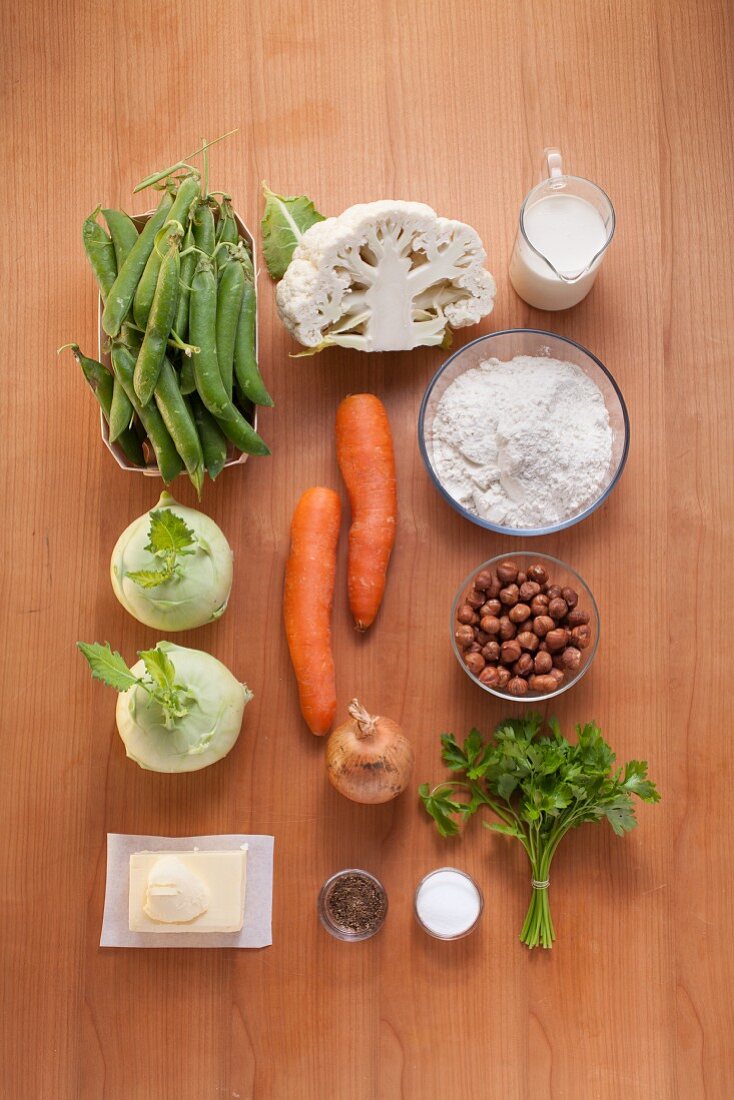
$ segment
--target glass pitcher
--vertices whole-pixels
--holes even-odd
[[[566,310],[581,301],[590,291],[615,229],[615,212],[610,199],[602,189],[592,182],[583,178],[564,174],[560,150],[546,149],[544,155],[547,177],[528,193],[521,208],[518,229],[510,265],[510,279],[517,294],[533,307],[544,310]]]

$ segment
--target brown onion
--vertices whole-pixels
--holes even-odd
[[[332,732],[326,745],[326,763],[329,780],[340,793],[353,801],[365,804],[379,804],[393,799],[405,789],[411,778],[414,758],[411,745],[398,724],[388,718],[370,715],[355,698],[348,707],[349,719]]]

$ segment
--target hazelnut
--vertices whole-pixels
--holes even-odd
[[[563,671],[558,669],[554,667],[550,671],[548,675],[554,679],[557,688],[559,686],[563,683],[565,677]]]
[[[582,650],[588,647],[591,641],[591,630],[588,625],[583,624],[572,628],[570,635],[570,641],[573,646]]]
[[[519,659],[522,651],[520,644],[516,639],[504,641],[501,647],[501,660],[506,664],[510,665]]]
[[[539,645],[538,650],[540,652],[548,652],[548,649],[544,639],[542,640]]]
[[[475,640],[466,647],[465,654],[470,653],[477,653],[481,651],[481,647],[477,641]]]
[[[506,641],[514,638],[517,632],[515,624],[510,620],[508,616],[505,615],[500,618],[500,626],[499,635],[502,640]]]
[[[560,586],[556,584],[548,586],[546,591],[549,598],[549,600],[556,598],[560,598],[562,594],[562,590]]]
[[[565,628],[556,628],[551,630],[545,635],[545,639],[548,650],[552,653],[558,652],[565,647],[568,641],[569,633]]]
[[[543,615],[547,614],[549,602],[548,597],[544,594],[538,594],[531,600],[531,611],[534,616]]]
[[[561,656],[564,668],[570,671],[575,671],[579,669],[582,659],[581,651],[577,648],[572,646],[568,646],[563,651]]]
[[[584,610],[574,608],[568,612],[567,622],[570,627],[575,627],[588,624],[590,621],[590,613]]]
[[[523,649],[533,652],[538,648],[539,642],[537,635],[532,630],[524,630],[518,634],[516,639]]]
[[[548,674],[537,674],[530,677],[529,682],[530,689],[541,693],[548,693],[556,690],[557,684],[555,678]]]
[[[487,661],[498,661],[500,657],[500,646],[498,642],[494,640],[488,642],[482,647],[481,652]]]
[[[493,579],[491,571],[487,570],[483,570],[474,578],[474,588],[486,593],[486,589],[491,586]]]
[[[527,575],[524,571],[519,571],[516,579],[516,583],[520,586],[527,581]]]
[[[510,674],[509,670],[503,667],[499,667],[497,670],[498,674],[498,688],[505,689],[510,681]]]
[[[556,625],[554,620],[547,615],[539,615],[533,621],[533,632],[540,638],[545,638],[548,633],[554,629]]]
[[[518,566],[513,560],[504,560],[497,566],[497,576],[502,585],[507,585],[516,581],[518,574]]]
[[[492,599],[497,597],[502,586],[502,584],[495,575],[494,577],[493,575],[492,582],[486,591],[487,599]]]
[[[549,653],[545,652],[538,652],[534,659],[534,664],[535,672],[540,675],[546,674],[552,669],[552,659]]]
[[[465,653],[464,660],[466,666],[473,675],[478,676],[485,667],[486,663],[480,652]]]
[[[482,630],[475,627],[474,630],[474,639],[482,648],[490,640],[490,636]]]
[[[557,670],[564,670],[565,668],[562,657],[562,653],[554,653],[552,660],[553,668]]]
[[[507,607],[511,607],[518,603],[519,595],[519,590],[517,584],[510,584],[502,588],[499,594],[500,601]]]
[[[569,587],[563,587],[561,595],[566,602],[570,610],[578,604],[578,593],[573,589]]]
[[[520,585],[519,591],[520,599],[525,602],[530,602],[534,597],[540,593],[540,586],[537,582],[531,581],[526,581]]]
[[[471,644],[474,640],[474,630],[469,624],[460,624],[455,631],[455,638],[459,647],[465,647]]]
[[[487,686],[494,687],[498,686],[499,678],[499,673],[496,667],[489,666],[484,668],[479,675],[479,679],[481,683]]]
[[[513,665],[512,670],[514,674],[527,677],[533,670],[533,660],[529,653],[523,653]]]
[[[566,601],[561,597],[556,597],[549,600],[548,615],[556,621],[563,619],[566,615],[568,611],[568,607]]]
[[[519,696],[525,695],[528,690],[528,681],[521,677],[515,676],[507,683],[507,689],[512,695]]]
[[[530,607],[526,604],[518,603],[509,610],[508,616],[512,622],[519,623],[524,623],[531,615]]]
[[[527,571],[527,575],[528,579],[537,583],[541,586],[547,582],[548,578],[547,572],[542,564],[538,563],[531,564]]]
[[[466,595],[465,602],[470,605],[473,609],[478,610],[484,603],[486,598],[484,593],[478,591],[474,588]]]
[[[494,615],[500,616],[503,612],[503,606],[500,600],[496,598],[487,601],[486,607],[488,608],[488,613]]]
[[[457,619],[460,624],[471,624],[475,621],[475,613],[473,608],[467,603],[464,603],[459,609],[457,613]]]
[[[500,619],[491,615],[487,615],[482,618],[480,622],[480,628],[488,635],[496,635],[500,629]]]

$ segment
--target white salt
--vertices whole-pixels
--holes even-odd
[[[422,881],[418,889],[415,902],[417,914],[422,924],[437,937],[454,938],[467,932],[477,922],[482,906],[481,896],[475,883],[466,875],[456,870],[445,868],[435,872]]]

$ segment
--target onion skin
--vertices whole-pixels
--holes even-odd
[[[326,764],[328,778],[337,791],[350,800],[363,804],[380,804],[395,799],[408,785],[412,776],[414,757],[412,746],[397,723],[388,718],[371,715],[354,699],[349,707],[350,718],[331,733],[326,748]]]

